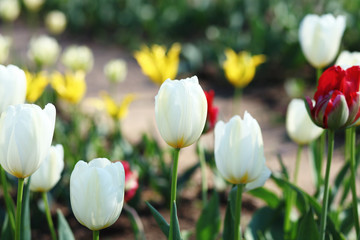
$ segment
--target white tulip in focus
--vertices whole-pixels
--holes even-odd
[[[299,39],[302,50],[306,58],[310,63],[314,67],[319,69],[323,68],[332,62],[335,58],[338,52],[340,44],[346,25],[346,20],[345,16],[337,16],[336,19],[333,15],[329,14],[320,16],[312,14],[310,14],[305,16],[305,17],[300,24],[299,33]]]
[[[207,101],[203,90],[199,84],[196,76],[182,80],[172,80],[168,79],[162,84],[158,93],[155,99],[155,111],[156,121],[160,134],[167,144],[175,148],[182,148],[190,145],[197,141],[203,131],[207,115]]]
[[[81,70],[85,72],[89,72],[92,69],[94,61],[93,53],[92,53],[91,49],[86,46],[81,46],[73,45],[66,48],[62,56],[62,63],[68,68],[73,71],[76,71]]]
[[[30,43],[28,53],[29,58],[35,62],[38,67],[49,66],[53,65],[56,61],[59,55],[61,49],[56,39],[45,35],[42,35],[38,37],[33,37],[30,41]]]
[[[110,226],[117,220],[122,210],[124,199],[125,173],[123,166],[120,162],[111,163],[107,158],[98,158],[87,163],[83,161],[79,161],[75,166],[70,178],[70,197],[72,210],[77,220],[83,225],[92,230],[100,230]]]
[[[49,12],[46,16],[45,20],[45,24],[48,30],[53,34],[60,34],[64,31],[66,27],[67,21],[65,14],[63,12],[56,10]]]
[[[0,17],[6,21],[11,22],[15,20],[16,20],[20,13],[20,6],[18,2],[18,0],[1,0],[0,3]]]
[[[50,147],[48,155],[40,166],[40,167],[35,173],[31,175],[30,188],[32,191],[41,192],[47,192],[53,188],[57,183],[60,180],[61,174],[64,168],[64,150],[62,144],[58,144]]]
[[[56,110],[53,104],[47,104],[43,110],[39,106],[32,104],[19,104],[9,106],[2,114],[0,118],[0,163],[7,172],[18,178],[25,178],[33,174],[40,166],[45,159],[49,151],[53,137],[55,122]]]
[[[16,66],[12,65],[8,65],[7,67],[0,65],[0,114],[10,105],[20,104],[25,102],[27,84],[25,75],[24,71]]]
[[[105,65],[104,69],[104,73],[108,80],[109,80],[112,82],[123,82],[125,79],[127,72],[127,66],[125,61],[121,59],[115,59],[110,61]]]
[[[31,12],[36,12],[40,9],[44,2],[44,0],[24,0],[24,4],[28,10],[33,11]]]
[[[271,172],[265,164],[265,159],[263,145],[263,141],[260,127],[257,122],[249,113],[245,112],[244,119],[242,119],[238,116],[234,116],[227,124],[220,120],[215,127],[215,147],[214,149],[216,165],[219,171],[226,180],[233,184],[246,184],[245,189],[248,190],[263,186],[265,182],[270,176]]]
[[[360,52],[356,52],[342,51],[338,57],[336,61],[335,65],[341,66],[343,69],[347,69],[348,68],[356,65],[360,66]]]
[[[294,142],[300,145],[308,144],[316,139],[323,133],[324,129],[317,126],[313,123],[306,109],[304,101],[300,99],[293,99],[289,104],[287,109],[286,122],[286,129],[289,136]]]
[[[0,34],[0,64],[3,64],[8,58],[12,41],[10,37],[4,36]]]

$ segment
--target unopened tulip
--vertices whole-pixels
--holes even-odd
[[[124,199],[125,175],[123,165],[119,162],[112,163],[107,158],[98,158],[87,163],[83,161],[79,161],[75,166],[70,178],[70,197],[72,210],[76,218],[81,224],[94,231],[100,230],[110,226],[117,220],[122,210]]]
[[[56,61],[59,55],[61,49],[57,41],[53,38],[45,35],[42,35],[38,37],[33,37],[30,41],[29,49],[28,54],[29,58],[35,62],[38,67],[50,66],[54,64]]]
[[[45,22],[46,28],[48,29],[50,33],[55,34],[60,34],[64,31],[66,27],[67,21],[65,14],[63,12],[56,10],[52,11],[51,11],[46,15]]]
[[[360,52],[356,52],[342,51],[338,57],[335,64],[336,65],[340,66],[344,69],[346,69],[355,65],[360,66]]]
[[[199,84],[196,76],[182,80],[167,80],[162,84],[158,93],[155,99],[155,110],[156,122],[161,135],[167,144],[175,148],[181,148],[186,147],[194,143],[200,136],[203,131],[207,115],[207,101],[203,90]]]
[[[28,10],[33,11],[31,12],[36,12],[40,9],[44,2],[44,0],[24,0],[24,4]]]
[[[2,114],[0,120],[0,162],[3,168],[9,173],[18,178],[25,178],[33,174],[40,166],[45,159],[49,151],[53,137],[55,122],[56,111],[54,105],[48,103],[43,110],[39,106],[32,104],[17,104],[19,105],[10,106]]]
[[[324,130],[313,123],[306,109],[305,105],[304,100],[300,99],[293,99],[288,106],[286,118],[286,129],[289,136],[294,142],[300,145],[308,144],[316,139],[321,135]]]
[[[20,13],[20,6],[18,0],[1,0],[0,3],[0,17],[6,21],[11,22],[15,20],[16,20]]]
[[[233,184],[246,184],[245,190],[250,190],[264,185],[265,182],[269,177],[271,173],[265,164],[265,160],[262,135],[260,127],[257,122],[249,113],[245,112],[244,119],[242,119],[238,116],[234,116],[227,124],[220,120],[215,127],[215,147],[214,149],[216,165],[219,171],[226,180]]]
[[[125,61],[120,59],[115,59],[110,61],[105,65],[104,70],[105,75],[109,81],[114,82],[122,82],[124,81],[127,74],[127,66]]]
[[[92,69],[94,61],[93,53],[92,53],[91,49],[86,46],[81,46],[73,45],[66,48],[62,56],[62,63],[69,69],[73,71],[81,71],[88,72]]]
[[[31,175],[30,188],[32,191],[41,192],[47,192],[53,188],[57,183],[60,180],[61,174],[64,168],[64,150],[62,145],[58,143],[58,145],[50,147],[48,155],[40,166],[40,167],[35,173]]]
[[[352,125],[359,119],[360,115],[359,111],[360,103],[360,66],[354,66],[345,70],[338,66],[334,66],[327,69],[320,77],[316,93],[314,94],[315,106],[309,97],[306,98],[313,122],[320,127],[333,130],[348,127]]]
[[[333,15],[329,14],[319,16],[312,14],[310,14],[305,16],[305,17],[300,24],[299,33],[299,38],[301,47],[304,54],[306,58],[312,66],[319,69],[323,68],[331,63],[335,58],[340,46],[341,39],[343,35],[345,28],[346,24],[346,20],[345,16],[339,16],[335,18]]]
[[[26,90],[27,87],[26,78],[23,70],[22,70],[16,66],[12,65],[8,65],[7,67],[0,65],[0,114],[10,105],[20,104],[25,102]]]
[[[4,36],[0,34],[0,64],[3,64],[8,58],[12,41],[10,37]]]

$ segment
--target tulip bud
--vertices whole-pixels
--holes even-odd
[[[120,59],[117,59],[109,61],[106,65],[105,64],[104,71],[105,75],[109,81],[114,82],[123,82],[125,79],[127,72],[127,66],[125,61]]]
[[[286,129],[289,136],[293,141],[300,145],[308,144],[320,136],[324,130],[313,123],[306,109],[304,101],[300,99],[293,99],[288,106],[286,118]]]
[[[265,181],[269,178],[271,172],[265,164],[265,160],[261,130],[257,122],[249,113],[245,112],[243,121],[239,116],[234,116],[227,124],[220,120],[215,127],[215,147],[214,149],[216,165],[219,171],[226,180],[233,184],[246,184],[246,190],[250,190],[264,185]]]
[[[341,66],[344,70],[355,65],[360,66],[360,52],[356,52],[342,51],[338,57],[336,61],[335,65]]]
[[[10,37],[7,37],[0,34],[0,64],[3,64],[8,58],[12,41]]]
[[[118,218],[122,210],[124,199],[125,175],[123,165],[119,162],[112,163],[107,158],[98,158],[87,163],[83,161],[79,161],[75,166],[70,178],[70,197],[72,210],[76,218],[81,224],[94,231],[103,229],[113,224]]]
[[[329,14],[319,16],[312,14],[310,14],[305,16],[305,17],[300,24],[299,33],[299,39],[302,50],[306,58],[314,68],[322,68],[326,66],[332,62],[336,56],[338,52],[342,36],[345,30],[346,20],[345,16],[339,16],[335,18],[333,15]]]
[[[33,38],[30,41],[29,49],[28,54],[29,58],[35,62],[38,67],[49,66],[54,64],[55,63],[57,59],[61,49],[57,41],[53,38],[45,35],[41,35],[41,36]]]
[[[16,66],[12,65],[8,65],[7,67],[0,65],[0,99],[1,97],[0,104],[0,114],[10,105],[20,104],[25,102],[26,90],[27,86],[26,79],[24,71]]]
[[[203,131],[207,115],[207,101],[204,92],[198,82],[198,78],[195,76],[182,80],[167,80],[162,84],[158,93],[155,99],[155,112],[157,125],[161,135],[167,144],[175,148],[181,148],[186,147],[194,143],[200,136]]]
[[[24,0],[24,4],[28,10],[33,11],[31,12],[36,12],[40,9],[44,2],[44,0]]]
[[[49,151],[53,137],[55,122],[56,111],[54,105],[48,103],[43,110],[39,106],[32,104],[19,104],[14,106],[10,106],[2,114],[0,120],[0,162],[3,168],[9,173],[18,178],[25,178],[33,174],[40,166],[45,159]]]
[[[40,168],[31,176],[30,187],[31,191],[42,192],[47,192],[53,188],[57,183],[60,180],[61,174],[64,168],[64,150],[62,145],[58,143],[58,145],[50,147],[48,155],[40,166]]]
[[[56,34],[60,34],[65,30],[67,22],[65,14],[60,11],[55,10],[50,12],[46,15],[45,22],[46,28],[53,34],[58,35]]]
[[[359,119],[360,115],[359,109],[360,105],[360,66],[354,66],[345,70],[338,66],[334,66],[327,69],[321,76],[319,80],[319,84],[316,92],[314,96],[315,106],[309,97],[306,98],[311,118],[315,124],[322,128],[335,130],[341,128],[348,127],[354,124]]]
[[[85,46],[81,46],[73,45],[65,49],[65,50],[62,56],[62,63],[69,69],[73,71],[81,71],[88,72],[92,69],[94,61],[92,50]]]
[[[11,22],[15,20],[16,20],[20,13],[20,6],[18,2],[18,0],[1,0],[0,3],[0,17],[6,21]]]

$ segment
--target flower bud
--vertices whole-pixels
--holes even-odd
[[[249,113],[245,112],[244,119],[242,119],[238,116],[234,116],[227,124],[220,120],[215,127],[215,146],[214,150],[216,166],[219,171],[226,180],[233,184],[246,184],[245,190],[250,190],[264,185],[265,181],[269,178],[271,172],[265,164],[265,160],[261,130],[257,122]]]
[[[43,110],[39,106],[32,104],[19,104],[14,106],[10,106],[2,114],[0,120],[0,164],[7,172],[18,178],[25,178],[33,174],[40,166],[45,159],[49,151],[53,137],[55,122],[56,111],[54,105],[48,103]]]
[[[194,143],[200,136],[203,131],[207,115],[207,101],[204,92],[198,82],[198,78],[195,76],[182,80],[167,80],[162,84],[158,93],[155,99],[155,110],[156,122],[161,135],[167,144],[175,148],[181,148],[186,147]]]
[[[12,41],[10,37],[4,36],[0,34],[0,64],[3,64],[8,58]]]
[[[53,38],[45,35],[42,35],[38,37],[33,37],[30,41],[29,49],[28,54],[29,58],[35,62],[35,64],[39,67],[49,66],[53,65],[56,61],[59,55],[61,49],[57,41]]]
[[[76,218],[81,224],[94,231],[103,229],[113,224],[118,218],[122,210],[124,199],[125,175],[123,165],[119,162],[112,163],[107,158],[98,158],[87,163],[83,161],[79,161],[75,166],[70,178],[70,197],[72,210]]]
[[[125,61],[120,59],[115,59],[110,61],[105,65],[104,70],[105,75],[109,81],[114,82],[122,82],[124,81],[127,74],[127,66]]]
[[[64,31],[66,27],[67,21],[66,17],[64,13],[60,11],[55,10],[50,12],[46,15],[45,22],[46,28],[48,29],[50,33],[55,34],[55,35],[60,34]]]
[[[31,12],[36,12],[40,9],[44,2],[44,0],[24,0],[24,4],[28,10],[33,11]]]
[[[81,71],[88,72],[92,69],[94,61],[93,53],[92,53],[91,49],[86,46],[81,46],[73,45],[66,48],[62,56],[62,63],[69,69],[73,71]]]
[[[1,0],[0,3],[0,17],[6,21],[11,22],[17,19],[20,13],[20,6],[18,2],[18,0]]]

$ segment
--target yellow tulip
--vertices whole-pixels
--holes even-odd
[[[64,75],[58,72],[53,73],[52,75],[52,79],[51,84],[53,88],[59,96],[61,98],[73,104],[77,103],[81,100],[84,95],[86,90],[85,73],[82,71],[78,71],[74,72],[69,72]]]
[[[49,80],[46,72],[43,71],[38,73],[30,73],[29,71],[25,71],[25,73],[27,84],[26,100],[30,103],[34,103],[43,93],[45,89],[49,82]]]
[[[179,43],[175,43],[168,51],[164,46],[154,45],[150,48],[146,46],[142,46],[141,50],[134,53],[134,55],[144,74],[150,78],[156,84],[160,85],[167,79],[173,79],[177,76],[179,61],[179,57],[181,49],[181,45]]]
[[[225,50],[226,60],[223,65],[226,77],[231,84],[238,88],[243,88],[247,86],[251,82],[254,77],[256,71],[256,67],[266,61],[266,55],[257,55],[251,56],[250,52],[242,51],[238,53],[238,54],[231,49]]]
[[[102,91],[101,96],[104,102],[105,108],[109,115],[114,118],[121,120],[125,118],[127,116],[128,112],[129,106],[135,99],[135,94],[128,94],[123,98],[122,102],[118,105],[112,97],[107,93]]]

